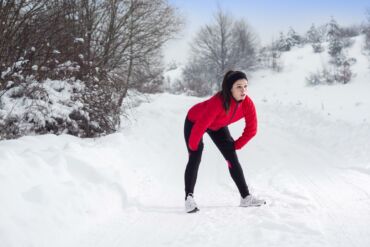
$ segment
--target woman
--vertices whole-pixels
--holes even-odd
[[[248,82],[246,75],[240,71],[228,71],[224,76],[222,84],[222,90],[209,99],[193,106],[188,112],[185,122],[184,131],[189,157],[185,173],[185,204],[186,212],[191,213],[199,210],[194,200],[193,194],[202,153],[203,149],[202,135],[207,132],[222,154],[226,161],[231,175],[240,193],[241,197],[240,206],[244,207],[251,206],[260,206],[266,202],[251,195],[250,194],[244,176],[242,168],[238,160],[236,151],[242,148],[251,138],[255,136],[257,129],[257,119],[254,105],[252,101],[246,94],[247,90]],[[227,126],[241,119],[244,118],[246,123],[242,136],[235,141],[231,136]]]

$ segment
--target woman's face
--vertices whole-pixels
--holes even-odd
[[[244,100],[247,94],[247,90],[248,82],[246,79],[238,79],[233,85],[231,89],[232,96],[233,96],[235,100],[239,101]]]

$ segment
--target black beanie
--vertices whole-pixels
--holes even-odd
[[[230,91],[233,85],[236,81],[242,79],[246,79],[247,81],[247,77],[246,74],[240,71],[234,71],[232,72],[227,76],[226,81],[227,86],[227,90]]]

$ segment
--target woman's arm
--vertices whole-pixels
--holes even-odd
[[[257,131],[257,117],[255,107],[253,101],[248,97],[246,97],[243,103],[243,110],[245,121],[246,124],[242,135],[235,141],[234,145],[235,149],[239,150],[240,149],[251,139],[256,135]]]
[[[207,129],[212,123],[220,112],[220,109],[222,109],[222,104],[221,100],[217,97],[213,97],[208,103],[205,109],[204,108],[204,112],[203,116],[195,122],[192,128],[191,133],[189,139],[189,147],[192,151],[196,151],[198,148],[199,143],[203,135]]]

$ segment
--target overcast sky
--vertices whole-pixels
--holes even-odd
[[[169,3],[177,8],[179,13],[185,17],[186,24],[184,29],[179,35],[178,39],[168,43],[165,50],[165,58],[166,62],[172,61],[185,62],[188,56],[188,45],[194,34],[202,25],[213,22],[213,15],[217,10],[218,6],[236,18],[244,18],[254,30],[260,39],[261,44],[266,44],[277,38],[280,31],[287,32],[290,26],[299,33],[302,34],[308,30],[313,22],[316,26],[326,23],[330,20],[331,16],[335,18],[340,25],[348,26],[354,24],[360,24],[366,21],[365,9],[370,8],[370,0],[306,0],[302,1],[296,0],[237,0],[169,0]]]

